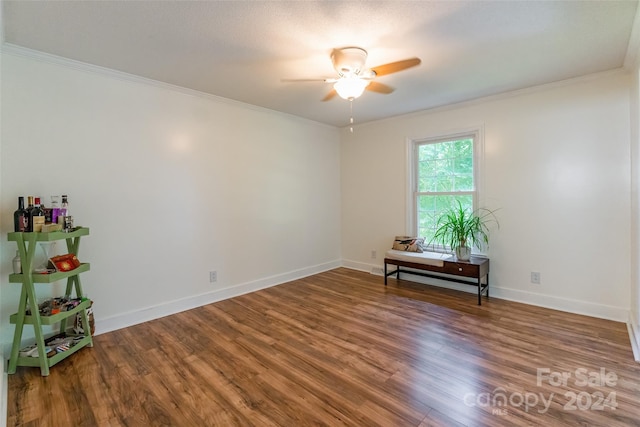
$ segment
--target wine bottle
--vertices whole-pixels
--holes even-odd
[[[29,222],[31,230],[29,231],[37,232],[42,232],[42,227],[45,223],[45,216],[43,211],[40,206],[40,198],[36,196],[34,207],[30,212]]]
[[[34,197],[32,196],[28,196],[27,201],[28,199],[28,204],[26,209],[28,213],[29,212],[34,208]]]
[[[28,202],[27,209],[26,207],[27,217],[27,222],[28,220],[27,226],[27,230],[25,230],[29,232],[33,231],[31,221],[31,212],[34,208],[34,197],[32,196],[28,196],[27,198]]]
[[[28,214],[24,206],[24,197],[18,197],[18,209],[14,213],[14,231],[19,232],[27,232],[28,228],[29,219]]]

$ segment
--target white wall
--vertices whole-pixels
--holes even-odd
[[[0,174],[2,273],[0,280],[3,290],[0,305],[3,343],[11,342],[13,328],[6,317],[16,309],[21,286],[8,283],[7,275],[16,244],[6,241],[6,233],[12,230],[11,216],[20,195],[43,196],[46,202],[52,194],[68,194],[76,224],[91,227],[91,235],[81,242],[79,259],[91,262],[91,271],[82,276],[84,290],[95,302],[97,330],[102,332],[338,266],[340,262],[340,166],[339,132],[335,128],[243,104],[192,94],[105,74],[80,70],[5,52],[2,63],[2,133]],[[209,283],[210,270],[217,270],[218,283]],[[48,297],[64,292],[61,282],[55,288]]]
[[[632,76],[632,84],[630,92],[630,113],[631,135],[630,142],[631,154],[631,265],[630,314],[628,324],[631,343],[636,361],[640,361],[640,7],[636,12],[633,30],[630,39],[627,54],[625,60],[625,68],[629,70]]]
[[[631,90],[631,161],[632,167],[631,190],[631,224],[632,228],[631,237],[632,241],[631,246],[631,284],[630,301],[631,305],[629,321],[631,340],[633,346],[635,358],[640,361],[640,68],[636,63],[636,67],[633,73],[633,84]]]
[[[630,76],[618,72],[564,83],[452,107],[357,126],[352,134],[344,131],[342,146],[342,252],[345,265],[365,270],[381,267],[384,252],[390,248],[393,236],[406,232],[406,142],[408,138],[422,138],[477,126],[483,126],[485,138],[484,190],[481,196],[486,207],[499,210],[500,229],[492,234],[490,249],[492,295],[504,298],[622,321],[628,320],[630,283],[630,141],[629,102]],[[530,284],[531,271],[541,272],[541,285]],[[377,250],[378,258],[371,260],[371,250]]]

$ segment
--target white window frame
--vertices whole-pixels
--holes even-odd
[[[406,231],[408,235],[417,236],[418,231],[417,220],[418,196],[424,193],[418,193],[417,189],[418,155],[418,146],[427,143],[435,143],[467,138],[473,138],[473,157],[474,173],[473,208],[475,210],[481,207],[482,200],[480,196],[482,192],[484,178],[482,173],[484,164],[484,126],[477,126],[471,128],[458,130],[425,137],[415,138],[408,138],[406,147],[407,157],[407,210]],[[449,252],[451,248],[437,247],[433,248],[440,251]]]

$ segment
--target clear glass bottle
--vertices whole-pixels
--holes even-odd
[[[61,214],[59,214],[63,216],[63,229],[66,231],[70,231],[73,227],[73,218],[70,213],[69,204],[67,195],[62,195],[62,203]]]
[[[18,274],[22,273],[22,268],[20,254],[18,249],[15,256],[12,261],[13,269],[14,274]]]
[[[62,205],[61,205],[63,212],[63,216],[70,216],[69,205],[68,200],[68,196],[66,195],[62,195]]]
[[[58,224],[62,224],[64,227],[64,217],[66,214],[66,209],[64,206],[64,204],[61,204],[59,210],[57,218],[57,222]],[[65,201],[64,197],[63,199],[63,203]]]

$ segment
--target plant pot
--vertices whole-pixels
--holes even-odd
[[[469,261],[471,256],[471,248],[467,246],[460,246],[455,249],[456,256],[458,260],[463,261]]]

